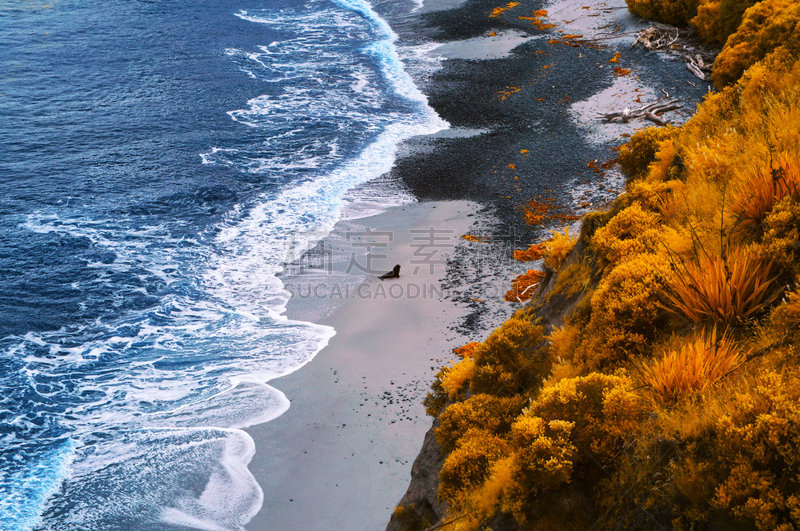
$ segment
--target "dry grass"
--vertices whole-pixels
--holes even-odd
[[[765,260],[739,247],[730,247],[726,256],[722,257],[703,253],[690,263],[673,264],[676,269],[671,286],[671,292],[665,294],[676,313],[681,314],[696,324],[711,322],[729,324],[746,320],[765,308],[777,295],[773,289],[776,267],[773,262]]]
[[[456,399],[474,373],[475,363],[474,359],[466,356],[463,360],[447,369],[441,383],[442,387],[448,395],[450,399]]]
[[[663,403],[673,402],[679,398],[693,392],[701,392],[735,369],[741,362],[743,358],[731,338],[726,333],[719,337],[715,326],[712,331],[704,334],[683,346],[680,351],[669,351],[661,359],[650,365],[642,368],[644,382],[649,386],[657,399]]]
[[[570,237],[569,228],[565,226],[562,233],[555,231],[550,231],[553,235],[553,237],[541,243],[544,259],[544,264],[555,271],[559,272],[567,257],[574,247],[577,242],[577,238]]]

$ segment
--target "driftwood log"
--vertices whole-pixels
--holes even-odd
[[[687,67],[695,76],[704,81],[708,80],[711,72],[711,67],[715,58],[715,54],[702,45],[693,35],[693,31],[689,29],[683,29],[663,24],[655,24],[640,32],[632,46],[642,45],[646,50],[671,53],[679,57],[686,63]]]
[[[597,118],[610,123],[618,120],[623,123],[627,123],[630,119],[639,118],[645,118],[659,125],[665,125],[669,124],[669,120],[664,119],[660,115],[667,111],[676,109],[680,107],[679,99],[662,98],[654,103],[635,109],[626,108],[621,111],[600,114]]]

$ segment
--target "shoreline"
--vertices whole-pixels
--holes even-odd
[[[300,282],[341,286],[341,294],[361,292],[370,296],[291,298],[286,316],[334,327],[337,333],[323,350],[299,370],[268,383],[285,394],[292,404],[280,418],[246,429],[256,442],[256,453],[248,467],[265,493],[262,508],[246,527],[251,530],[276,529],[328,530],[332,529],[369,530],[383,529],[409,482],[411,467],[430,425],[422,403],[438,368],[455,359],[452,349],[470,341],[483,339],[490,329],[503,320],[512,309],[498,297],[502,312],[469,338],[457,326],[472,310],[454,297],[444,296],[443,283],[448,282],[444,264],[415,264],[415,231],[434,229],[443,240],[442,252],[451,257],[457,246],[471,245],[460,237],[468,232],[480,217],[478,204],[461,201],[415,203],[391,208],[381,214],[361,219],[340,222],[326,241],[333,247],[333,266],[284,277],[287,286]],[[393,240],[379,250],[387,257],[371,265],[389,271],[394,263],[402,264],[400,279],[382,281],[354,270],[345,272],[353,257],[339,247],[347,236],[367,229],[393,234]],[[408,286],[419,286],[420,294],[414,297]],[[404,286],[401,296],[395,286]]]
[[[469,231],[479,209],[496,216],[490,235],[505,235],[517,250],[542,240],[556,224],[527,226],[522,207],[535,196],[553,199],[558,207],[577,215],[598,207],[617,197],[622,182],[618,168],[600,172],[586,163],[616,159],[612,143],[620,143],[622,134],[647,127],[646,122],[607,126],[589,122],[590,115],[609,105],[627,104],[642,85],[651,84],[653,93],[664,87],[690,103],[700,91],[678,85],[684,65],[666,62],[654,55],[612,45],[576,48],[547,42],[551,32],[532,33],[526,21],[489,19],[495,1],[469,0],[444,10],[420,10],[392,27],[401,38],[422,34],[443,48],[443,67],[418,84],[435,111],[452,127],[438,134],[414,137],[402,143],[387,181],[401,183],[420,203],[396,207],[369,218],[341,221],[321,245],[342,243],[341,233],[360,226],[406,234],[379,251],[389,253],[383,272],[402,260],[391,253],[405,247],[400,282],[409,274],[409,229],[423,230],[433,225],[452,227],[457,239]],[[452,348],[483,339],[518,307],[502,302],[491,309],[479,292],[453,297],[409,297],[408,285],[396,298],[387,290],[381,298],[371,289],[366,297],[349,290],[365,283],[375,288],[385,285],[371,275],[349,275],[338,247],[332,267],[305,268],[300,275],[284,274],[284,285],[297,284],[287,307],[287,317],[335,327],[336,333],[327,346],[300,370],[268,383],[290,399],[290,410],[271,422],[246,429],[256,442],[256,453],[248,467],[264,491],[264,504],[245,529],[383,530],[408,487],[412,465],[432,424],[421,404],[438,369],[455,359]],[[516,262],[505,268],[471,270],[469,257],[456,251],[447,275],[442,271],[415,284],[445,284],[462,289],[488,272],[509,281],[535,264]],[[626,67],[638,67],[637,77],[624,78],[626,94],[621,99],[613,88],[623,79],[612,75],[607,63],[615,49],[624,49]],[[615,19],[599,5],[592,12],[582,11],[582,4],[569,0],[558,3],[559,15],[573,9],[597,25]],[[515,40],[519,30],[533,35],[511,52],[505,42],[488,34],[493,28]],[[519,13],[543,8],[543,2],[524,2]],[[497,43],[497,53],[479,53],[481,44]],[[484,314],[490,315],[483,323],[462,325]],[[450,273],[463,277],[453,284]],[[326,283],[318,294],[312,290]]]

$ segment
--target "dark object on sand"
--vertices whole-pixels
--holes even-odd
[[[401,265],[395,265],[392,271],[384,274],[379,277],[382,280],[386,279],[399,278],[400,266]]]

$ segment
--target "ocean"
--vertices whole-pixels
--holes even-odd
[[[301,368],[326,345],[336,330],[284,317],[288,296],[279,278],[285,264],[318,241],[338,219],[397,201],[398,191],[386,189],[358,202],[348,191],[389,171],[401,141],[446,128],[412,80],[437,64],[412,46],[405,49],[383,17],[407,14],[419,6],[399,0],[374,7],[364,0],[212,0],[206,2],[131,0],[11,0],[0,5],[0,147],[0,528],[7,530],[101,530],[240,529],[259,510],[264,494],[247,468],[255,443],[241,428],[275,419],[291,405],[268,381]]]

